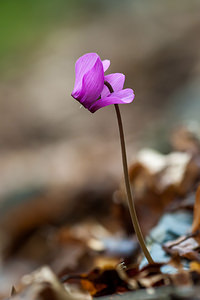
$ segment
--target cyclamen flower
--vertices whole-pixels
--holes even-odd
[[[132,195],[128,170],[126,151],[122,120],[118,104],[123,104],[132,102],[134,98],[134,94],[132,89],[123,89],[125,78],[124,74],[118,73],[104,75],[104,72],[110,67],[110,61],[108,60],[101,61],[100,57],[95,53],[88,53],[79,58],[76,63],[75,68],[76,77],[74,89],[71,95],[92,113],[103,107],[114,104],[118,123],[123,166],[128,205],[134,229],[140,245],[149,264],[153,264],[154,262],[145,244],[145,241],[139,225]]]
[[[134,94],[133,90],[129,88],[123,89],[125,79],[125,75],[121,73],[115,73],[107,75],[104,75],[104,72],[109,68],[110,64],[110,60],[101,60],[97,53],[87,53],[79,58],[76,63],[75,68],[75,76],[76,74],[74,89],[71,95],[77,100],[86,108],[92,113],[103,107],[113,104],[124,104],[131,103],[134,98]],[[111,86],[114,92],[112,94],[108,88],[103,82],[108,82]]]

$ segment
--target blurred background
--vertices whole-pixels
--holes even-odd
[[[133,160],[137,151],[142,147],[153,147],[166,153],[169,149],[168,141],[171,130],[179,124],[189,121],[191,126],[195,126],[199,119],[200,104],[199,100],[200,90],[199,80],[200,74],[200,2],[196,0],[141,1],[137,0],[94,0],[17,0],[1,0],[0,5],[0,204],[1,248],[4,255],[12,238],[17,240],[25,228],[31,230],[38,224],[48,221],[56,222],[62,211],[68,212],[64,216],[76,220],[76,215],[70,215],[74,208],[79,215],[74,199],[83,199],[82,208],[86,213],[88,204],[84,195],[88,195],[94,211],[102,198],[110,199],[122,176],[121,157],[118,138],[118,130],[113,107],[108,107],[92,114],[83,108],[70,96],[74,83],[74,64],[78,57],[88,52],[97,52],[101,58],[112,60],[109,72],[123,72],[126,76],[125,86],[134,89],[136,97],[132,104],[121,107],[127,142],[129,162]],[[28,270],[24,265],[21,274]]]

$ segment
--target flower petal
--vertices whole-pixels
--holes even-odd
[[[108,69],[110,65],[110,60],[103,60],[102,62],[104,71],[105,73],[107,69]]]
[[[88,71],[92,69],[96,62],[99,57],[98,54],[94,53],[87,53],[79,58],[76,62],[75,67],[75,76],[76,74],[74,89],[72,93],[72,95],[75,99],[79,93],[82,87],[82,83],[83,77]]]
[[[112,104],[124,104],[131,103],[133,100],[135,95],[134,94],[133,90],[128,88],[129,89],[119,90],[121,91],[111,93],[110,95],[102,99],[100,99],[94,102],[88,109],[93,113],[99,109]]]
[[[83,77],[81,89],[76,98],[84,107],[88,108],[93,102],[99,98],[103,88],[104,84],[104,75],[102,61],[98,57],[95,64]]]
[[[114,91],[115,92],[119,91],[123,89],[125,79],[125,75],[121,73],[114,73],[112,74],[106,75],[104,78],[104,80],[108,82],[112,87]],[[103,90],[101,94],[101,98],[103,98],[109,95],[110,93],[110,92],[107,86],[105,84]]]

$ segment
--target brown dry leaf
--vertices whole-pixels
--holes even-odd
[[[128,291],[129,289],[126,282],[121,279],[116,269],[117,268],[109,267],[105,267],[103,268],[96,268],[87,274],[83,274],[79,276],[70,276],[66,277],[66,282],[70,283],[71,282],[79,282],[84,290],[89,292],[91,295],[96,297],[113,294],[116,293],[120,293]]]
[[[192,261],[190,264],[190,269],[191,271],[195,271],[199,273],[200,273],[200,263],[195,261]]]
[[[1,249],[4,255],[9,258],[18,250],[26,239],[35,231],[50,224],[59,224],[64,221],[68,224],[72,224],[77,223],[88,218],[95,220],[99,218],[102,222],[109,218],[110,220],[110,212],[112,205],[112,196],[115,186],[113,180],[107,181],[105,184],[105,180],[99,181],[98,180],[94,182],[89,181],[79,185],[76,181],[76,186],[63,185],[53,186],[47,190],[38,188],[22,191],[10,196],[10,198],[1,204],[0,232],[1,238]],[[19,199],[19,203],[11,205],[13,203],[18,202],[14,199]],[[13,220],[18,220],[17,222],[13,222]]]
[[[115,266],[121,257],[125,257],[136,256],[138,252],[138,244],[133,237],[128,238],[124,236],[123,231],[119,232],[111,232],[106,228],[97,222],[91,221],[86,221],[70,227],[65,226],[58,230],[55,241],[59,245],[64,249],[66,255],[59,255],[51,266],[60,276],[68,274],[85,272],[94,268],[95,267],[102,267],[106,265]]]
[[[37,270],[30,274],[23,276],[21,285],[20,290],[9,299],[18,300],[18,299],[27,300],[27,299],[32,300],[50,300],[48,299],[55,300],[91,300],[89,294],[84,293],[80,293],[80,291],[76,292],[71,292],[65,289],[63,285],[59,282],[55,274],[47,267],[42,267],[41,269]]]
[[[148,265],[144,267],[140,270],[138,266],[125,270],[122,268],[123,269],[118,269],[119,275],[123,278],[126,283],[127,281],[128,287],[132,290],[136,290],[142,288],[150,288],[158,286],[168,285],[170,282],[167,276],[160,271],[160,266],[161,268],[162,264],[155,263],[155,264]]]
[[[56,234],[55,242],[64,250],[60,254],[56,256],[54,261],[52,264],[53,269],[61,276],[71,273],[80,272],[84,272],[95,267],[95,260],[98,255],[105,249],[102,244],[101,238],[106,236],[110,236],[110,232],[106,230],[103,226],[96,222],[88,222],[86,221],[70,227],[66,226],[60,228]],[[95,248],[94,242],[93,244],[94,238],[97,243]]]
[[[199,154],[200,150],[199,130],[199,125],[197,124],[189,124],[189,126],[181,126],[175,129],[173,133],[172,134],[171,141],[172,145],[175,150],[180,151],[188,152],[194,154]]]
[[[30,272],[44,264],[48,264],[55,273],[60,277],[66,274],[82,273],[92,269],[97,266],[103,267],[108,264],[114,266],[119,262],[119,258],[126,257],[127,253],[134,255],[135,253],[134,248],[137,245],[132,238],[126,239],[121,234],[124,232],[119,232],[119,236],[117,236],[97,222],[87,220],[74,226],[63,226],[59,228],[51,226],[50,225],[33,232],[31,236],[22,242],[19,249],[14,254],[12,258],[5,265],[5,272],[2,272],[1,283],[3,279],[7,283],[3,285],[4,294],[10,294],[12,284],[18,282],[22,275]]]
[[[189,259],[190,260],[200,261],[200,247],[198,242],[196,238],[195,240],[195,235],[189,235],[187,236],[183,236],[173,241],[168,242],[164,244],[163,248],[166,252],[174,257],[178,256]]]
[[[132,266],[129,268],[126,267],[124,263],[122,263],[117,265],[117,267],[112,267],[96,268],[87,274],[83,274],[78,276],[69,276],[64,279],[69,283],[80,282],[84,290],[88,291],[91,295],[96,297],[101,296],[113,294],[126,292],[131,290],[135,290],[143,288],[148,288],[157,286],[168,285],[170,284],[170,280],[168,276],[160,271],[160,267],[164,264],[156,264],[148,265],[141,269],[139,269],[139,265]]]
[[[185,270],[183,270],[179,271],[179,272],[175,274],[171,274],[170,277],[172,284],[176,286],[184,286],[184,287],[188,286],[192,286],[193,284],[193,282],[192,277],[190,272]]]
[[[148,170],[149,174],[151,174],[154,185],[158,192],[162,193],[171,186],[174,186],[178,191],[183,189],[182,185],[185,175],[187,169],[192,158],[191,154],[180,152],[172,152],[166,155],[164,155],[156,151],[149,149],[144,149],[139,152],[137,160],[142,166]]]
[[[142,289],[147,289],[162,286],[179,286],[184,287],[193,286],[200,283],[200,277],[199,273],[194,270],[184,270],[180,268],[176,274],[165,274],[161,272],[161,267],[165,264],[158,263],[147,265],[140,270],[139,265],[134,265],[127,268],[124,262],[118,265],[115,268],[111,267],[97,268],[86,274],[65,277],[65,281],[70,285],[75,283],[81,285],[83,289],[90,293],[92,296],[97,297],[119,293],[120,294],[124,292]]]
[[[195,193],[194,191],[190,191],[184,198],[177,198],[167,206],[167,210],[171,212],[179,210],[184,210],[193,211],[195,202]]]
[[[194,210],[194,214],[192,228],[192,232],[196,232],[196,231],[200,230],[200,184],[198,188],[199,189],[197,189],[195,201]]]
[[[194,208],[194,214],[192,227],[191,234],[179,237],[179,238],[173,241],[170,241],[164,244],[163,249],[168,253],[173,256],[177,256],[200,262],[200,185],[197,189]]]
[[[173,152],[167,155],[162,154],[150,149],[143,149],[138,155],[135,163],[132,164],[129,171],[131,184],[137,209],[138,216],[141,222],[144,233],[148,233],[149,229],[155,225],[163,213],[166,208],[174,199],[179,198],[183,199],[189,192],[193,190],[195,184],[200,174],[199,166],[197,160],[189,153],[177,152]],[[119,203],[122,198],[126,206],[124,185],[121,190],[121,194],[119,193],[117,199]],[[132,228],[130,223],[127,231],[130,232]],[[124,213],[121,218],[124,219]]]

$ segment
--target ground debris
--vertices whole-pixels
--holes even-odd
[[[21,300],[51,300],[90,300],[91,298],[88,294],[82,293],[78,290],[72,293],[68,290],[64,288],[64,287],[58,280],[55,274],[47,267],[42,267],[42,268],[22,277],[21,284],[17,292],[16,292],[8,299],[16,300],[20,299]]]
[[[194,187],[200,176],[200,172],[199,163],[196,157],[192,153],[186,152],[172,152],[166,155],[160,153],[151,149],[144,149],[139,152],[134,163],[130,167],[129,171],[131,184],[134,196],[136,208],[144,233],[148,233],[151,228],[156,225],[156,224],[165,211],[174,205],[174,209],[178,209],[182,206],[183,207],[192,206],[194,201],[192,197],[187,196],[194,191]],[[126,208],[126,196],[123,184],[120,191],[117,195],[116,193],[117,203],[123,203]],[[132,229],[131,222],[126,230],[130,233]],[[120,217],[124,220],[125,213]],[[126,218],[128,218],[128,211],[126,214]],[[122,212],[122,208],[120,208],[121,214]]]
[[[150,265],[146,265],[145,267],[141,268],[137,265],[126,267],[125,262],[118,264],[114,269],[113,267],[95,268],[90,273],[73,276],[67,276],[62,278],[62,281],[68,284],[73,283],[79,284],[84,290],[88,292],[94,297],[100,297],[108,295],[121,295],[128,292],[133,291],[144,290],[148,291],[157,287],[180,287],[189,288],[195,286],[200,283],[200,269],[198,265],[198,271],[194,270],[194,267],[189,270],[185,270],[179,266],[179,271],[173,274],[167,274],[162,272],[161,267],[165,264],[157,263]]]
[[[19,278],[11,282],[16,287],[9,299],[34,299],[70,300],[77,299],[87,300],[93,297],[105,297],[109,295],[114,296],[141,291],[149,295],[158,289],[166,287],[173,288],[186,287],[191,288],[200,285],[200,186],[198,187],[200,174],[199,161],[199,145],[194,138],[183,143],[180,147],[176,144],[176,151],[166,154],[162,154],[150,149],[143,149],[138,155],[137,159],[130,167],[130,178],[136,204],[136,208],[145,236],[148,232],[147,244],[155,263],[150,265],[142,257],[137,240],[133,233],[133,229],[125,200],[124,187],[114,193],[113,203],[109,194],[109,208],[104,215],[95,212],[92,204],[90,214],[86,213],[83,219],[82,211],[86,200],[91,199],[90,193],[78,193],[76,209],[80,211],[75,222],[72,217],[53,224],[45,223],[36,228],[17,242],[7,259],[11,265],[10,274],[14,269],[15,263],[25,258],[24,265],[32,264],[26,272],[20,272],[29,274],[22,277],[21,284],[15,285]],[[177,299],[175,297],[183,297],[172,292],[167,299]],[[49,265],[32,273],[31,270],[35,269],[44,264]],[[106,204],[107,197],[102,193],[103,203]]]
[[[194,208],[193,218],[193,222],[191,230],[191,233],[187,234],[188,235],[180,236],[178,239],[171,241],[166,242],[163,246],[163,249],[168,253],[173,256],[178,256],[191,260],[195,261],[200,262],[200,223],[199,219],[200,213],[200,185],[197,189]]]

